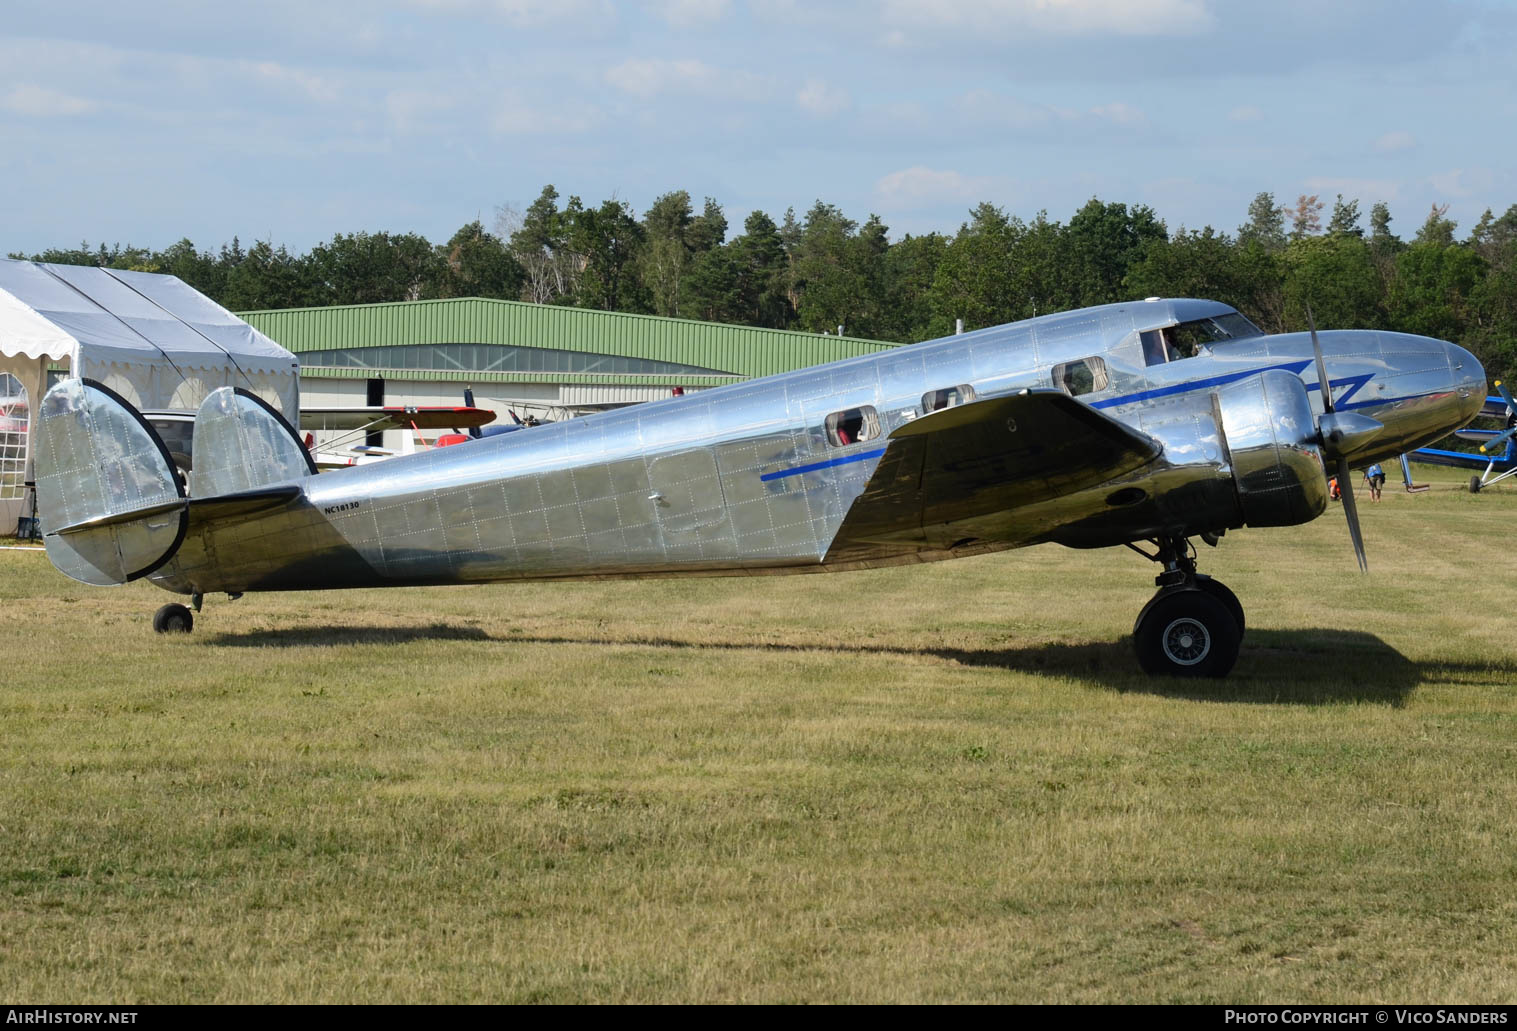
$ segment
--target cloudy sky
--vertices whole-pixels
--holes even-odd
[[[1170,226],[1236,228],[1258,190],[1286,199],[1305,193],[1387,201],[1403,235],[1412,235],[1432,203],[1445,203],[1466,230],[1488,205],[1500,212],[1517,200],[1517,4],[1510,0],[545,0],[251,0],[234,6],[191,0],[10,0],[0,41],[0,253],[105,240],[159,248],[187,235],[203,248],[257,237],[302,250],[340,231],[417,231],[439,242],[465,222],[530,202],[547,182],[592,204],[614,194],[642,213],[659,193],[678,188],[722,202],[735,232],[749,210],[803,210],[820,197],[858,219],[879,212],[894,235],[956,229],[970,206],[985,199],[1027,218],[1042,208],[1063,221],[1088,198],[1151,204]]]

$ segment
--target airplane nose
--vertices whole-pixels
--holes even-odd
[[[1487,391],[1485,371],[1477,358],[1469,350],[1452,343],[1446,343],[1453,385],[1459,400],[1459,409],[1462,419],[1461,425],[1473,419],[1483,406]]]

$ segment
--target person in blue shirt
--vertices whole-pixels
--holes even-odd
[[[1372,500],[1378,502],[1381,498],[1382,488],[1386,478],[1382,467],[1378,463],[1370,466],[1364,473],[1364,477],[1369,486]]]

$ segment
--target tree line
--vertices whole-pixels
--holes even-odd
[[[490,231],[477,219],[437,246],[415,233],[342,233],[300,255],[266,241],[202,251],[186,238],[162,250],[99,244],[11,257],[172,273],[233,311],[476,296],[742,324],[910,342],[952,333],[957,318],[973,329],[1065,309],[1153,295],[1207,297],[1233,305],[1270,333],[1305,329],[1309,307],[1320,327],[1384,328],[1453,340],[1475,352],[1494,379],[1517,373],[1517,204],[1497,218],[1490,209],[1462,238],[1445,207],[1434,207],[1410,241],[1395,234],[1387,205],[1374,204],[1365,227],[1358,201],[1338,196],[1331,209],[1315,195],[1280,205],[1269,192],[1257,194],[1236,232],[1168,228],[1151,208],[1091,200],[1062,223],[1041,212],[1027,221],[987,202],[974,207],[955,234],[907,235],[894,242],[876,214],[860,223],[820,200],[802,216],[788,209],[779,222],[756,210],[733,236],[720,204],[708,197],[698,212],[686,190],[659,196],[640,218],[627,202],[612,198],[592,207],[549,186],[525,209],[502,207]]]

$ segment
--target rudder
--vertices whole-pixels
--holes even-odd
[[[316,475],[317,470],[297,433],[278,411],[250,392],[237,388],[223,387],[211,392],[200,406],[195,421],[190,485],[192,497],[200,498],[243,492],[268,485]]]
[[[67,379],[50,389],[41,400],[36,431],[36,492],[45,545],[50,560],[59,571],[81,582],[102,586],[121,584],[149,574],[169,559],[179,547],[187,527],[184,490],[166,446],[156,432],[128,402],[102,384],[88,379]]]

